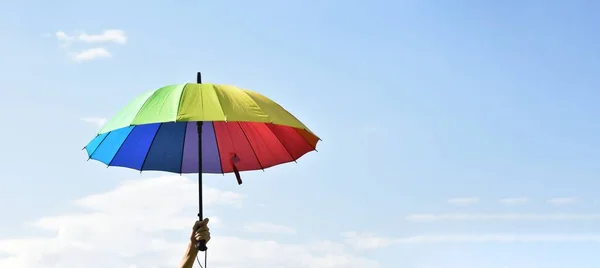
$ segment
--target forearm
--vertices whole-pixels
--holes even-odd
[[[180,264],[180,268],[192,268],[198,253],[198,251],[194,245],[190,242],[188,245]]]

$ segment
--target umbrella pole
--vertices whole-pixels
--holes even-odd
[[[203,124],[202,120],[197,122],[198,140],[198,180],[199,202],[199,211],[198,216],[200,221],[204,220],[203,215],[203,199],[202,172],[203,168],[202,167],[202,128]],[[207,251],[206,241],[202,240],[197,242],[196,247],[199,251]],[[201,74],[202,73],[198,72],[197,77],[197,83],[200,84],[201,82]]]

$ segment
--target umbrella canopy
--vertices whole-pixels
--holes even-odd
[[[315,150],[320,139],[301,122],[278,104],[264,96],[255,92],[227,85],[201,84],[200,73],[198,73],[198,83],[171,85],[143,94],[128,104],[111,119],[106,124],[92,141],[84,148],[87,152],[89,159],[97,160],[109,166],[118,166],[141,170],[153,170],[177,173],[198,173],[199,185],[199,219],[203,220],[202,173],[225,173],[234,172],[239,184],[243,183],[238,171],[263,169],[276,165],[294,161],[309,152]],[[206,250],[205,241],[199,241],[196,247],[202,251]]]
[[[294,161],[308,152],[315,150],[319,139],[306,126],[278,104],[264,96],[255,92],[226,85],[204,84],[181,84],[168,86],[143,94],[131,102],[109,120],[99,133],[85,148],[90,159],[97,160],[109,166],[118,166],[141,170],[154,170],[178,173],[199,173],[199,158],[201,158],[202,173],[226,173],[240,171],[264,169],[276,165]],[[197,121],[202,122],[199,136]],[[200,146],[203,154],[198,154]]]
[[[85,146],[89,159],[97,160],[109,166],[118,166],[141,170],[155,170],[179,173],[198,173],[198,218],[203,221],[202,194],[202,173],[235,173],[238,183],[243,184],[238,171],[263,169],[284,163],[294,161],[309,152],[315,150],[320,139],[295,117],[272,100],[255,92],[227,85],[201,84],[200,73],[198,73],[198,83],[166,86],[143,94],[131,102],[109,120],[96,137]],[[198,241],[196,247],[202,251],[206,251],[206,241]]]

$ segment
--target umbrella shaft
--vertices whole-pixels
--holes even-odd
[[[200,221],[204,220],[203,213],[203,198],[202,175],[203,171],[202,158],[202,130],[203,124],[202,120],[197,122],[198,142],[198,179],[199,201],[199,211],[198,216]],[[202,240],[197,242],[196,247],[199,251],[206,251],[207,249],[206,245],[206,241]],[[197,83],[200,84],[201,82],[201,74],[202,73],[198,72],[197,77]],[[206,261],[205,264],[206,267]]]
[[[199,121],[197,122],[198,140],[198,180],[199,202],[199,211],[198,216],[200,221],[204,220],[203,219],[203,200],[202,173],[202,169],[203,171],[202,164],[202,128],[203,122]]]
[[[198,179],[199,201],[199,211],[198,216],[200,221],[204,220],[203,215],[203,200],[202,173],[203,169],[202,164],[202,128],[203,122],[198,120],[197,124],[198,140]],[[197,83],[200,84],[202,83],[201,74],[199,71],[197,74]]]

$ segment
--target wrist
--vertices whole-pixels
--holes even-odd
[[[190,240],[188,244],[188,251],[193,253],[197,253],[198,251],[197,247],[196,246],[196,242],[192,240]]]

